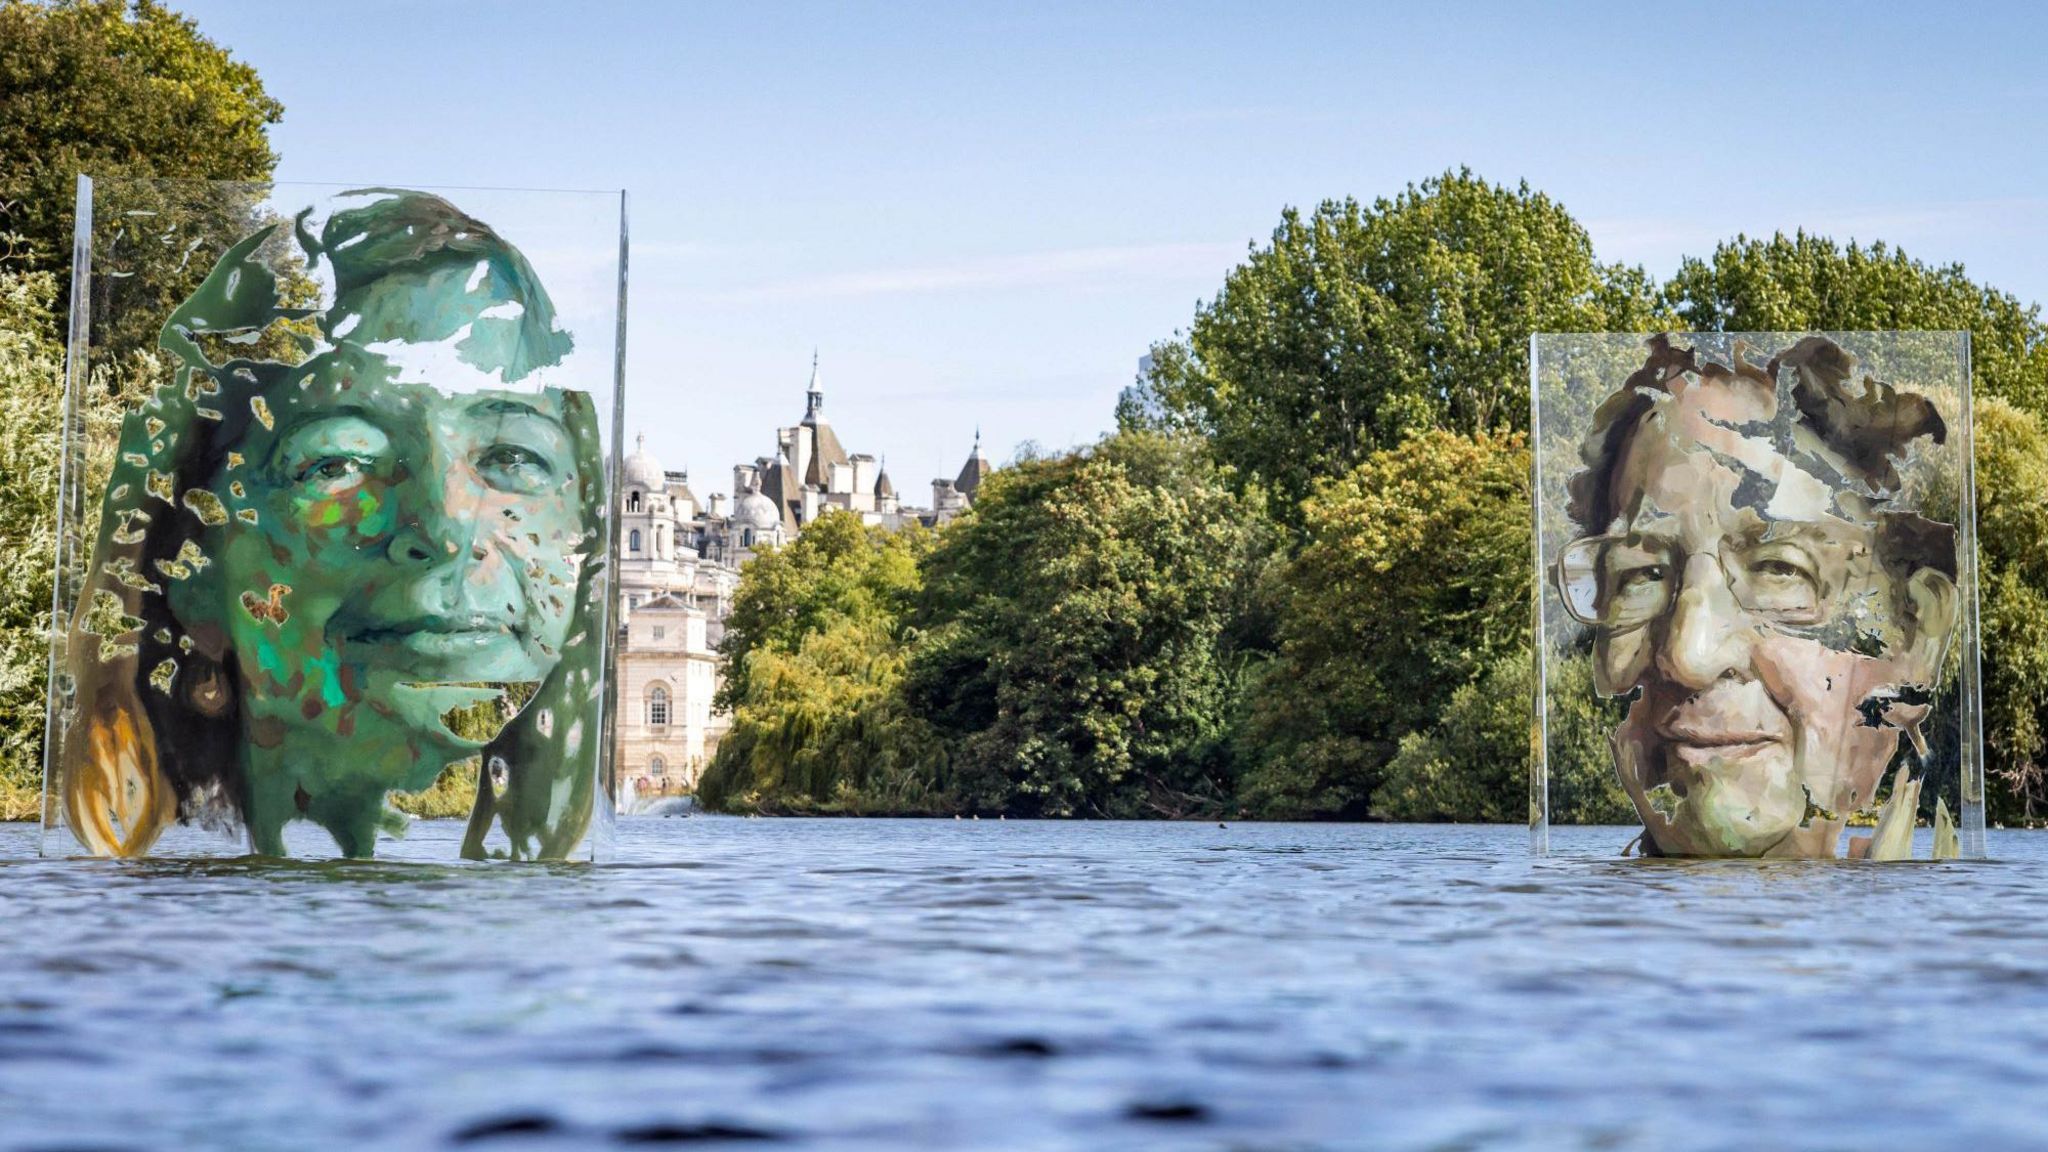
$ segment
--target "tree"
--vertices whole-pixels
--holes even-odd
[[[1987,803],[1993,820],[2031,823],[2048,815],[2048,431],[2039,417],[1992,398],[1976,404],[1978,517],[1984,723],[1990,788]]]
[[[894,532],[863,525],[858,514],[832,510],[812,521],[793,544],[758,555],[744,570],[720,649],[725,677],[715,704],[733,715],[732,727],[697,786],[700,799],[711,809],[757,811],[929,812],[944,809],[944,748],[931,728],[908,711],[901,690],[907,655],[901,626],[922,584],[917,561],[931,549],[931,533],[917,526]]]
[[[970,808],[1026,815],[1173,816],[1221,810],[1231,795],[1226,729],[1240,662],[1228,632],[1253,568],[1266,551],[1267,530],[1255,504],[1235,496],[1194,445],[1156,433],[1126,433],[1064,456],[1020,461],[985,480],[971,511],[947,527],[927,564],[926,589],[912,620],[918,634],[906,685],[912,706],[944,735],[951,747],[953,785]]]
[[[282,105],[268,95],[254,70],[199,33],[193,21],[152,0],[59,0],[53,3],[0,0],[0,198],[10,210],[4,227],[22,236],[22,251],[30,267],[61,271],[69,268],[74,181],[77,175],[266,180],[277,163],[265,131],[282,116]]]
[[[735,704],[732,727],[698,786],[698,798],[711,810],[760,812],[830,812],[895,815],[947,812],[954,806],[944,788],[946,751],[936,732],[907,708],[902,691],[905,651],[892,621],[838,617],[802,637],[795,650],[759,649],[749,659],[748,690]]]
[[[1459,169],[1363,209],[1355,200],[1326,201],[1307,217],[1290,207],[1266,247],[1253,249],[1212,301],[1201,305],[1187,335],[1154,347],[1149,371],[1121,399],[1118,418],[1123,427],[1168,427],[1198,432],[1242,483],[1264,482],[1273,490],[1276,516],[1298,527],[1301,504],[1320,479],[1343,475],[1376,451],[1393,448],[1415,431],[1503,432],[1528,426],[1528,337],[1540,331],[1640,330],[1653,323],[1653,292],[1643,272],[1597,264],[1588,235],[1560,205],[1524,185],[1508,190]]]
[[[1709,259],[1687,258],[1662,292],[1666,304],[1688,330],[1742,332],[1963,330],[1971,333],[1973,386],[1979,394],[1999,397],[2036,413],[2048,414],[2048,328],[2044,328],[2037,305],[2025,305],[2011,295],[1970,281],[1961,265],[1930,266],[1882,243],[1846,246],[1800,231],[1789,237],[1780,233],[1765,241],[1740,236],[1717,247]]]
[[[29,815],[41,761],[64,383],[58,278],[69,271],[75,175],[266,179],[276,162],[264,132],[282,113],[251,70],[198,33],[193,23],[150,0],[61,0],[52,4],[0,0],[0,494],[0,781],[0,815]],[[162,306],[138,309],[118,342],[99,341],[92,373],[80,399],[87,440],[86,485],[103,483],[121,418],[156,368],[149,353],[164,315],[209,269],[201,262],[124,283],[123,298]],[[251,192],[196,218],[245,228],[256,196]],[[80,539],[94,539],[96,527],[79,525]],[[87,501],[86,517],[97,517],[97,501]]]
[[[720,652],[727,669],[714,706],[727,711],[748,695],[751,687],[751,657],[759,651],[795,652],[807,636],[824,631],[834,619],[894,621],[907,613],[922,585],[917,562],[933,543],[929,532],[916,526],[897,533],[865,526],[857,514],[829,510],[811,522],[791,545],[761,553],[746,566],[727,618]]]
[[[21,818],[34,813],[33,791],[39,786],[49,635],[46,624],[52,591],[59,436],[63,394],[62,351],[47,335],[48,311],[57,286],[51,276],[0,271],[0,483],[10,498],[0,502],[0,818]]]
[[[1510,655],[1527,663],[1530,592],[1529,455],[1525,436],[1427,431],[1371,457],[1340,479],[1325,483],[1304,507],[1306,543],[1278,574],[1279,651],[1251,694],[1241,743],[1249,766],[1241,799],[1251,811],[1279,817],[1364,817],[1385,766],[1405,737],[1434,727],[1451,696],[1494,660]]]
[[[40,783],[50,638],[49,624],[56,567],[56,526],[65,386],[63,348],[50,336],[57,280],[47,273],[21,273],[0,262],[0,817],[33,815],[31,796]],[[83,391],[80,419],[86,434],[85,481],[90,490],[103,485],[110,470],[118,429],[128,406],[146,394],[135,379],[102,372]],[[98,504],[89,500],[78,539],[93,540],[97,531]]]

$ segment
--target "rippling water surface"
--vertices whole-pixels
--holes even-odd
[[[29,1149],[556,1148],[659,1145],[815,1148],[1976,1148],[2040,1144],[2048,1049],[2048,834],[1993,832],[1995,862],[1901,866],[1688,864],[1612,860],[1628,831],[1558,829],[1559,859],[1530,860],[1521,828],[697,819],[622,820],[619,865],[534,867],[397,863],[450,857],[460,826],[424,823],[375,864],[40,861],[30,828],[0,824],[0,1147]]]

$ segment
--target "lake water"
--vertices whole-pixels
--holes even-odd
[[[1556,858],[1531,860],[1522,828],[1455,827],[745,820],[622,820],[617,866],[39,861],[31,828],[0,824],[0,1147],[27,1149],[537,1149],[621,1146],[1030,1149],[1971,1148],[2038,1145],[2048,1056],[2048,834],[1992,832],[1993,863],[1690,865],[1612,859],[1629,830],[1555,829]],[[447,859],[460,827],[429,822],[387,855]]]

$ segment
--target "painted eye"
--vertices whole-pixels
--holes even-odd
[[[1667,573],[1665,565],[1653,564],[1624,571],[1617,576],[1616,583],[1616,592],[1620,595],[1639,594],[1653,589],[1665,581]]]
[[[1747,565],[1748,584],[1747,597],[1753,609],[1790,617],[1805,615],[1818,610],[1820,595],[1813,574],[1794,559],[1783,555],[1766,555],[1752,558]]]
[[[520,490],[536,490],[545,485],[553,476],[554,468],[546,457],[534,450],[513,444],[496,444],[485,450],[477,459],[478,471],[495,486]]]
[[[295,478],[299,482],[328,486],[355,481],[368,471],[368,462],[355,457],[345,456],[326,456],[314,460],[300,469]]]

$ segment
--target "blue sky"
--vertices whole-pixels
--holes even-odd
[[[955,473],[978,425],[998,460],[1025,439],[1058,448],[1098,436],[1146,346],[1184,326],[1249,244],[1268,236],[1283,207],[1350,195],[1369,200],[1461,164],[1496,182],[1526,181],[1560,199],[1591,230],[1600,258],[1644,264],[1659,275],[1732,234],[1795,229],[1892,242],[2035,301],[2048,299],[2048,150],[2043,150],[2048,16],[2019,5],[1982,5],[1961,16],[1929,4],[1778,5],[954,4],[407,3],[355,0],[350,21],[264,0],[179,0],[205,32],[257,67],[288,112],[274,135],[284,180],[628,189],[633,220],[628,420],[670,468],[689,466],[698,495],[729,489],[730,465],[772,449],[772,428],[800,416],[812,347],[821,354],[829,414],[850,450],[885,454],[899,490],[921,500],[929,478]]]

